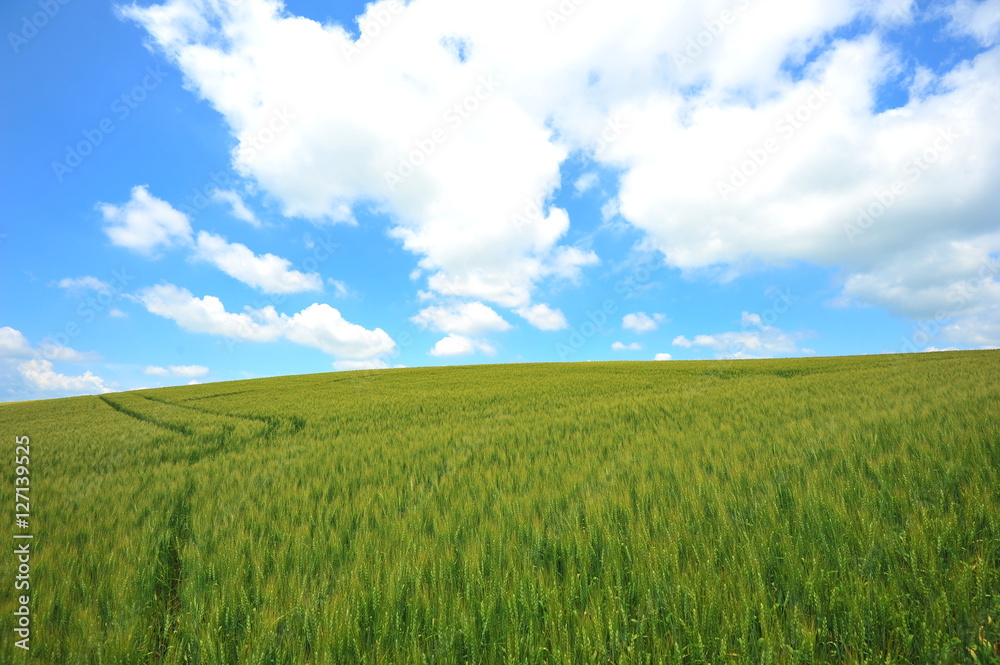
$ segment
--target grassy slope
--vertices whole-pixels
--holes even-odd
[[[738,362],[545,364],[416,369],[287,377],[0,406],[0,431],[11,446],[6,485],[13,488],[13,437],[32,436],[34,663],[629,663],[1000,662],[1000,352],[967,352],[905,356]],[[5,583],[0,608],[6,627],[14,607],[11,585]],[[7,636],[0,643],[0,662],[22,662]]]

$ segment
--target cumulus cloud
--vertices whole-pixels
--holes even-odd
[[[24,391],[45,393],[49,396],[56,396],[107,392],[111,390],[102,378],[89,371],[77,376],[69,376],[57,372],[53,362],[85,362],[98,359],[97,354],[80,352],[47,339],[36,347],[17,329],[6,326],[0,328],[0,384],[8,394],[23,395]]]
[[[643,345],[639,343],[635,343],[625,344],[619,341],[615,341],[611,347],[613,351],[638,351],[644,349]]]
[[[68,376],[55,372],[52,361],[37,358],[20,363],[18,367],[21,374],[32,388],[45,392],[74,393],[90,394],[111,392],[111,388],[107,386],[102,378],[88,371],[79,376]]]
[[[657,353],[654,358],[655,361],[668,361],[672,360],[672,355],[668,353]]]
[[[995,348],[1000,346],[1000,307],[991,306],[949,323],[944,323],[939,329],[942,338],[947,341],[977,348]],[[930,327],[933,331],[937,321],[932,321]]]
[[[549,202],[562,185],[565,160],[576,153],[620,174],[618,190],[602,213],[638,228],[669,265],[690,272],[723,266],[727,275],[740,275],[748,266],[802,262],[839,269],[845,295],[908,317],[921,292],[950,289],[964,260],[962,251],[946,251],[951,242],[976,246],[984,259],[1000,250],[993,236],[1000,166],[1000,128],[994,118],[1000,103],[1000,51],[997,44],[996,0],[955,2],[948,11],[952,28],[991,49],[944,72],[915,75],[913,93],[899,109],[880,109],[879,90],[908,65],[881,31],[886,25],[908,23],[919,9],[909,0],[723,3],[650,3],[637,0],[581,5],[569,16],[526,0],[469,9],[461,0],[415,0],[391,12],[388,1],[368,4],[361,23],[391,15],[392,33],[365,47],[344,28],[291,15],[278,0],[247,0],[240,3],[170,0],[163,4],[122,10],[146,29],[155,45],[184,72],[191,88],[220,111],[238,144],[232,164],[282,205],[284,213],[321,221],[349,220],[351,207],[372,202],[392,219],[391,235],[417,256],[430,291],[518,309],[530,306],[539,283],[547,279],[578,280],[597,255],[560,244],[569,229],[569,214]],[[930,274],[902,269],[907,260],[937,250],[946,262]],[[956,313],[958,330],[984,328],[971,318],[1000,303],[986,290],[978,310]],[[838,28],[870,25],[848,39],[837,36]],[[718,25],[725,9],[731,19],[713,33],[705,26]],[[788,65],[805,65],[792,77]]]
[[[566,252],[557,245],[570,226],[567,212],[547,202],[561,184],[560,166],[570,149],[554,139],[546,105],[561,99],[563,90],[548,90],[544,80],[560,66],[552,62],[537,72],[539,47],[552,54],[551,33],[534,1],[471,13],[459,2],[434,0],[415,3],[393,12],[393,34],[355,56],[360,47],[343,27],[289,15],[281,3],[271,0],[219,4],[202,0],[172,0],[159,6],[123,8],[123,14],[143,25],[158,48],[182,69],[192,88],[221,113],[239,144],[233,155],[234,167],[279,201],[285,214],[320,221],[351,220],[350,207],[372,200],[392,216],[392,235],[419,257],[431,288],[446,296],[461,296],[511,307],[527,307],[534,287],[545,278],[576,278],[581,269],[596,262],[592,252]],[[531,49],[511,61],[510,31],[526,33]],[[362,24],[399,7],[389,1],[368,4]],[[467,34],[468,52],[459,59],[446,37]],[[544,90],[543,104],[531,102]],[[317,75],[329,84],[315,85]]]
[[[187,216],[174,208],[168,203],[150,194],[144,184],[131,189],[131,199],[123,205],[101,204],[98,207],[106,223],[104,229],[112,244],[126,248],[147,256],[153,256],[157,250],[190,243],[192,230]]]
[[[988,115],[1000,102],[1000,52],[990,51],[921,87],[941,92],[912,97],[902,109],[874,113],[876,90],[893,66],[894,54],[875,37],[838,42],[796,83],[781,83],[772,96],[753,106],[739,100],[721,103],[709,90],[692,98],[664,94],[631,117],[637,133],[624,136],[612,149],[626,171],[619,194],[622,217],[643,230],[672,266],[689,270],[725,265],[737,272],[757,261],[778,265],[796,260],[840,268],[844,294],[910,318],[927,292],[947,293],[955,282],[970,278],[975,265],[1000,250],[995,233],[996,181],[1000,171],[1000,133]],[[665,156],[669,146],[692,159],[674,160]],[[915,268],[935,256],[932,272]],[[665,116],[678,118],[664,126]]]
[[[491,332],[501,332],[511,329],[510,324],[501,317],[495,310],[480,302],[469,302],[450,306],[436,306],[425,308],[410,320],[424,328],[446,333],[457,333],[463,335],[480,335]]]
[[[137,294],[136,298],[150,313],[175,321],[184,331],[217,335],[236,340],[261,342],[274,341],[283,336],[281,331],[275,324],[279,316],[272,306],[256,310],[248,307],[243,313],[229,313],[217,297],[209,295],[199,298],[192,295],[190,291],[170,284],[163,284],[144,289]]]
[[[479,351],[491,356],[495,352],[495,348],[487,343],[456,334],[451,334],[446,337],[438,341],[428,354],[439,357],[447,357],[471,355]]]
[[[286,338],[293,342],[318,349],[336,357],[356,360],[369,359],[390,354],[395,351],[395,342],[380,328],[369,330],[345,320],[337,309],[325,304],[314,304],[290,317],[280,315],[278,324]]]
[[[553,308],[542,303],[519,308],[516,310],[517,314],[526,320],[533,326],[544,331],[555,331],[568,328],[568,323],[564,314],[558,309]]]
[[[47,338],[42,341],[37,347],[33,347],[20,331],[8,326],[0,328],[0,358],[22,358],[30,356],[52,361],[82,363],[95,361],[100,359],[99,354],[92,352],[82,352],[66,346]]]
[[[630,330],[640,334],[657,330],[660,324],[666,321],[666,315],[658,313],[651,315],[642,312],[626,314],[623,318],[622,327],[626,330]]]
[[[167,377],[180,377],[185,378],[202,377],[208,374],[210,370],[208,367],[196,365],[189,365],[185,366],[170,366],[166,368],[158,366],[149,366],[144,370],[144,374],[149,375]]]
[[[0,358],[12,358],[25,357],[31,354],[31,347],[28,341],[20,331],[8,326],[0,328]]]
[[[189,291],[171,284],[161,284],[141,291],[134,297],[152,313],[171,320],[187,331],[216,335],[237,341],[271,342],[283,338],[295,343],[320,350],[339,359],[356,360],[368,360],[395,352],[395,342],[380,328],[369,330],[345,320],[338,310],[326,304],[315,303],[293,315],[279,314],[272,305],[258,309],[247,307],[240,313],[228,312],[222,302],[215,296],[196,297]]]
[[[122,205],[100,204],[99,207],[106,221],[105,232],[115,245],[121,246],[151,257],[157,250],[180,246],[191,247],[193,259],[210,263],[235,279],[268,294],[287,294],[322,290],[323,280],[317,273],[305,273],[292,269],[291,261],[272,254],[256,255],[243,244],[228,242],[224,237],[203,231],[199,232],[195,238],[187,216],[166,202],[151,195],[144,185],[133,188],[130,201]],[[111,286],[96,278],[88,276],[74,279],[66,278],[57,283],[62,288],[76,290],[91,289],[110,294]],[[242,202],[235,193],[216,190],[215,195],[231,203],[234,196],[241,206]]]
[[[211,263],[230,276],[267,294],[287,294],[322,290],[323,280],[317,273],[305,273],[291,269],[291,261],[272,254],[256,255],[246,246],[238,243],[230,243],[223,237],[202,231],[198,233],[194,258]]]
[[[746,358],[767,358],[779,355],[791,355],[809,352],[798,347],[798,341],[807,335],[800,333],[787,333],[773,326],[767,325],[758,314],[743,312],[741,317],[742,329],[736,332],[726,332],[712,335],[700,334],[691,339],[682,335],[675,338],[673,344],[682,348],[703,347],[714,350],[717,358],[741,359]]]

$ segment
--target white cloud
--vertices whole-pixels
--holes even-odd
[[[24,358],[29,356],[52,361],[80,363],[96,361],[100,359],[99,354],[92,352],[81,352],[58,343],[48,338],[42,341],[37,347],[33,348],[24,335],[17,329],[8,326],[0,328],[0,358]]]
[[[635,131],[613,145],[614,156],[626,169],[619,194],[622,216],[643,230],[672,266],[692,270],[722,265],[737,270],[756,261],[779,265],[794,260],[841,268],[845,294],[910,317],[931,291],[938,300],[959,280],[967,278],[972,253],[982,260],[1000,248],[995,235],[995,184],[1000,173],[1000,134],[989,110],[1000,105],[1000,51],[989,52],[920,87],[941,92],[912,98],[904,108],[873,115],[874,96],[883,77],[894,68],[894,54],[872,36],[851,42],[838,42],[796,83],[781,84],[773,97],[752,106],[742,101],[722,102],[709,92],[690,99],[664,94],[631,117]],[[692,158],[681,161],[667,157],[668,147]]]
[[[989,50],[941,75],[914,77],[915,93],[900,109],[881,110],[877,96],[888,78],[904,71],[905,59],[882,33],[885,25],[911,22],[914,6],[909,0],[803,2],[589,3],[554,25],[536,0],[515,0],[469,12],[461,0],[414,0],[393,16],[391,30],[357,55],[344,56],[358,46],[343,28],[291,15],[275,0],[220,3],[203,0],[169,0],[165,5],[124,9],[183,72],[191,87],[221,113],[238,143],[233,165],[282,205],[285,213],[319,221],[349,219],[351,206],[374,202],[393,219],[392,235],[417,256],[431,292],[518,308],[530,306],[539,282],[552,278],[576,280],[597,256],[558,246],[569,229],[569,213],[548,203],[563,184],[561,167],[576,153],[622,174],[605,218],[617,215],[641,231],[671,266],[689,271],[715,267],[736,276],[748,266],[802,262],[841,270],[845,291],[903,316],[922,291],[950,289],[948,278],[897,268],[907,259],[956,242],[998,251],[986,243],[993,232],[1000,165],[1000,49]],[[949,10],[953,28],[990,45],[997,42],[996,0],[977,3],[960,0]],[[860,236],[848,230],[881,199],[892,200]],[[874,32],[841,39],[836,29],[875,19]],[[384,175],[418,159],[423,164],[393,187]],[[443,39],[460,34],[469,46],[464,62]],[[470,98],[477,108],[465,118],[453,114],[454,105]],[[388,2],[369,3],[364,21],[388,11]],[[793,77],[786,72],[815,51],[819,55]],[[945,275],[961,263],[960,253],[946,253]],[[735,18],[712,33],[727,8]],[[259,145],[265,129],[273,139]]]
[[[599,182],[599,177],[597,173],[593,172],[588,172],[581,175],[574,183],[574,189],[577,195],[581,195],[596,186]]]
[[[272,306],[257,311],[248,307],[244,313],[228,313],[223,304],[217,297],[208,295],[202,298],[194,297],[189,291],[170,284],[163,284],[144,289],[138,293],[137,300],[143,304],[149,312],[174,321],[183,329],[189,332],[213,334],[237,340],[262,342],[278,340],[282,334],[275,323],[279,317]]]
[[[941,325],[940,334],[943,339],[953,343],[975,348],[994,348],[1000,345],[1000,306],[990,305],[967,315],[954,322]],[[936,321],[930,326],[933,331]]]
[[[915,320],[971,315],[1000,304],[1000,258],[991,257],[991,251],[1000,250],[1000,233],[976,241],[942,243],[922,250],[902,253],[865,272],[859,272],[846,278],[843,289],[843,295],[866,303],[890,308],[902,315]]]
[[[490,356],[495,353],[495,348],[487,343],[471,339],[461,335],[451,334],[446,337],[438,341],[429,353],[430,355],[440,357],[449,357],[456,356],[471,355],[480,350]]]
[[[717,358],[765,358],[777,355],[789,355],[807,352],[798,348],[797,342],[806,335],[800,333],[796,334],[786,333],[775,327],[765,324],[758,314],[743,312],[741,318],[742,330],[737,332],[728,332],[711,335],[702,334],[690,339],[682,335],[675,338],[672,343],[683,348],[704,347],[714,350]]]
[[[668,353],[657,353],[654,358],[655,361],[668,361],[672,360],[672,355]]]
[[[43,359],[33,359],[21,363],[18,367],[21,374],[32,388],[46,392],[79,393],[89,394],[111,392],[110,388],[105,384],[103,379],[89,371],[79,376],[68,376],[55,372],[51,361]]]
[[[55,371],[53,361],[66,362],[82,362],[91,361],[100,358],[96,353],[82,353],[48,339],[44,340],[38,347],[33,347],[19,330],[8,326],[0,328],[0,383],[8,394],[19,395],[21,390],[38,391],[55,394],[91,394],[97,392],[108,392],[110,389],[101,378],[88,371],[79,376],[66,376]]]
[[[619,341],[617,341],[612,344],[611,348],[615,351],[638,351],[644,349],[643,345],[639,343],[635,343],[625,344]]]
[[[25,357],[31,354],[31,347],[28,341],[20,331],[11,327],[7,326],[0,328],[0,358],[12,358]]]
[[[601,217],[603,222],[608,222],[620,214],[620,203],[617,198],[612,198],[604,203],[601,208]]]
[[[81,352],[48,339],[45,339],[38,347],[37,354],[46,359],[57,361],[79,363],[90,362],[101,359],[98,353],[92,352]]]
[[[246,205],[243,200],[237,192],[229,190],[221,190],[217,189],[212,192],[212,199],[215,201],[225,203],[230,206],[230,212],[233,217],[247,223],[256,228],[260,228],[262,224],[253,212]]]
[[[69,291],[78,293],[92,290],[104,294],[111,294],[111,285],[93,276],[85,276],[77,278],[64,278],[57,283],[58,287]]]
[[[120,206],[109,204],[102,204],[98,206],[106,223],[104,229],[112,244],[130,249],[146,256],[153,256],[157,249],[190,244],[192,231],[187,216],[175,209],[168,203],[149,194],[145,185],[132,188],[130,201]]]
[[[291,261],[272,254],[257,256],[247,246],[237,243],[230,243],[223,237],[202,231],[198,233],[194,257],[212,264],[230,276],[267,294],[286,294],[322,290],[322,279],[317,273],[304,273],[291,269]]]
[[[158,366],[149,366],[144,370],[144,374],[149,375],[168,377],[168,376],[188,378],[197,377],[202,377],[208,374],[210,370],[207,366],[189,365],[187,366],[170,366],[166,368]]]
[[[592,253],[565,254],[557,244],[570,226],[566,211],[546,204],[532,210],[532,203],[547,201],[561,184],[560,166],[570,149],[554,139],[547,122],[553,108],[563,105],[564,87],[547,83],[572,54],[550,58],[559,51],[535,1],[472,13],[452,0],[426,0],[405,6],[387,35],[355,58],[343,54],[356,46],[344,29],[289,15],[278,1],[254,0],[237,4],[186,0],[172,0],[160,6],[124,8],[122,13],[144,26],[157,46],[182,69],[191,87],[221,113],[239,144],[233,155],[233,166],[281,204],[285,215],[324,221],[350,220],[350,206],[374,201],[392,216],[392,235],[418,256],[431,288],[446,296],[462,296],[513,307],[527,306],[536,283],[548,278],[576,278],[582,268],[597,261]],[[445,37],[466,34],[471,47],[464,63],[449,50]],[[390,2],[369,3],[363,22],[387,12]],[[515,31],[527,38],[527,50],[512,49],[508,36]],[[575,67],[566,78],[583,91],[587,75]],[[398,183],[386,175],[410,170],[410,162],[421,164]],[[575,39],[574,50],[587,43],[587,34]]]
[[[525,319],[532,325],[540,330],[547,331],[553,331],[562,330],[568,328],[568,323],[563,313],[558,309],[553,308],[545,304],[538,304],[517,308],[516,313]]]
[[[631,330],[640,334],[657,330],[660,324],[666,321],[666,315],[659,313],[655,313],[650,316],[643,312],[626,314],[623,318],[622,327],[626,330]]]
[[[328,305],[315,303],[291,316],[277,313],[272,305],[257,310],[248,306],[242,313],[227,312],[221,300],[213,296],[195,297],[189,291],[170,284],[163,284],[140,291],[135,298],[152,313],[174,321],[184,330],[216,335],[239,341],[268,342],[283,338],[298,344],[318,349],[339,359],[364,360],[390,354],[395,351],[395,343],[381,328],[370,330],[345,320],[338,310]]]
[[[133,187],[131,200],[122,207],[103,203],[99,207],[107,223],[105,231],[114,244],[128,248],[145,255],[153,255],[157,249],[183,245],[192,247],[194,259],[209,262],[232,277],[268,294],[286,294],[322,290],[322,279],[317,273],[305,273],[291,269],[291,261],[270,253],[258,256],[243,244],[229,242],[223,237],[203,231],[199,232],[195,242],[187,216],[175,209],[168,203],[150,195],[145,186]],[[70,289],[92,289],[110,293],[110,286],[93,277],[88,276],[76,279],[65,278],[58,283],[60,287]],[[233,196],[242,204],[236,193],[216,190],[215,195],[227,201]]]
[[[279,325],[287,339],[296,343],[316,348],[336,357],[357,360],[368,359],[393,353],[395,349],[395,343],[380,327],[370,331],[359,325],[346,321],[337,309],[325,304],[313,304],[304,310],[290,317],[281,314]]]
[[[346,283],[340,280],[336,280],[331,278],[327,281],[334,287],[336,296],[341,298],[349,296],[350,290]]]
[[[113,308],[109,311],[109,315],[114,318],[127,318],[128,315],[123,311],[117,308]]]
[[[957,0],[946,11],[950,18],[950,27],[956,33],[973,37],[984,47],[991,47],[1000,42],[1000,0],[985,0],[977,3],[970,0]]]
[[[501,317],[495,310],[480,302],[468,302],[448,307],[442,306],[436,306],[425,308],[410,320],[424,328],[446,333],[458,333],[464,335],[479,335],[490,332],[501,332],[511,329],[510,324]]]
[[[913,21],[914,0],[878,0],[877,7],[875,11],[875,17],[878,22],[884,25],[890,25],[909,24]]]

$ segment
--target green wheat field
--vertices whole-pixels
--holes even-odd
[[[0,663],[139,664],[766,663],[1000,663],[1000,351],[772,361],[640,362],[510,365],[366,371],[254,380],[0,405],[12,539],[15,436],[31,438],[31,651],[14,647],[15,559],[5,545]]]

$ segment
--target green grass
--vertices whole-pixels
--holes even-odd
[[[554,663],[1000,663],[1000,351],[802,360],[510,365],[359,372],[277,378],[0,406],[0,427],[10,452],[4,479],[13,488],[14,435],[32,436],[32,662],[57,664]],[[5,628],[0,663],[28,662]],[[0,613],[8,627],[15,604],[11,582],[3,584]]]

